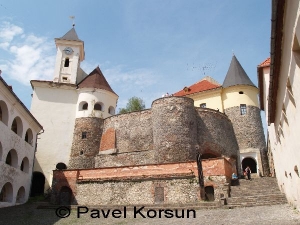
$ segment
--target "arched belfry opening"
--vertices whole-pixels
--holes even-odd
[[[242,168],[244,172],[246,168],[248,166],[249,166],[251,170],[251,173],[257,173],[257,164],[256,160],[250,157],[247,157],[243,159],[242,164]]]

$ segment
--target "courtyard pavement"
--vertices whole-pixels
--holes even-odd
[[[57,210],[55,209],[37,209],[38,203],[28,203],[26,204],[12,207],[2,208],[0,210],[0,224],[11,225],[17,225],[21,224],[28,225],[42,224],[40,225],[60,224],[65,225],[82,224],[86,225],[101,224],[140,224],[144,225],[169,224],[191,225],[206,224],[218,225],[237,224],[248,224],[254,225],[258,224],[267,225],[292,225],[300,224],[300,213],[296,210],[287,205],[260,206],[243,208],[225,209],[196,210],[194,214],[190,214],[190,218],[176,218],[175,213],[170,211],[166,213],[161,211],[161,218],[159,218],[159,212],[150,211],[148,217],[145,211],[140,213],[128,210],[124,216],[124,212],[115,211],[113,216],[111,210],[105,219],[103,215],[107,215],[107,211],[102,214],[101,210],[95,210],[89,209],[87,213],[82,213],[88,210],[84,208],[79,209],[81,213],[78,218],[78,208],[72,209],[69,216],[66,218],[61,218],[56,215],[57,214],[62,217],[67,216],[68,214],[67,210],[62,208]],[[173,218],[165,218],[165,216],[169,217],[173,214]],[[185,211],[184,217],[187,217],[187,211]],[[178,216],[181,215],[181,209],[178,213]],[[93,217],[101,217],[99,218],[91,218]],[[133,217],[135,213],[136,218]],[[154,216],[156,212],[156,218]]]

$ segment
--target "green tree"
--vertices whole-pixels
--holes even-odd
[[[119,110],[119,114],[128,113],[126,112],[140,111],[144,109],[145,109],[145,104],[143,100],[141,98],[137,97],[131,97],[128,101],[128,102],[125,108],[120,108]]]

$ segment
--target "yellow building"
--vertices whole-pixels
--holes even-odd
[[[260,110],[258,100],[258,89],[250,79],[235,56],[233,56],[229,69],[222,85],[220,84],[210,77],[206,77],[194,84],[188,87],[185,87],[180,91],[174,94],[174,96],[185,96],[193,99],[195,107],[199,107],[208,108],[222,112],[228,116],[232,123],[239,146],[240,154],[241,169],[245,170],[246,166],[250,166],[252,173],[256,173],[260,175],[269,175],[269,169],[266,146],[262,123],[260,114]]]

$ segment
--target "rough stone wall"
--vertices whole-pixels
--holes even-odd
[[[215,110],[203,108],[196,108],[198,115],[197,122],[198,128],[198,132],[197,139],[199,144],[199,148],[201,153],[211,152],[223,157],[237,158],[239,148],[237,142],[231,122],[226,115]]]
[[[154,164],[156,163],[155,152],[154,150],[151,150],[147,151],[140,151],[123,153],[113,154],[103,155],[103,154],[95,156],[95,168],[113,167],[122,166],[143,165],[150,164]]]
[[[105,133],[108,129],[113,128],[116,133],[116,143],[117,153],[153,150],[153,140],[152,123],[151,110],[144,110],[140,112],[135,112],[118,115],[107,118],[104,122],[103,132]]]
[[[215,200],[219,200],[224,197],[227,198],[229,197],[230,187],[229,182],[230,184],[230,179],[227,178],[229,177],[223,176],[206,176],[205,175],[204,180],[205,187],[212,186],[214,189],[214,194]]]
[[[71,154],[69,163],[68,168],[93,168],[95,163],[94,157],[99,153],[100,139],[102,134],[103,126],[103,119],[94,117],[87,117],[85,118],[77,118],[75,122],[75,126],[74,130],[73,141],[71,150]],[[86,132],[86,138],[82,138],[82,132]]]
[[[187,178],[163,180],[136,180],[116,182],[116,181],[95,182],[81,183],[77,183],[77,194],[76,199],[79,205],[103,205],[107,204],[116,205],[127,205],[150,204],[155,204],[155,187],[164,187],[164,199],[163,203],[192,203],[200,200],[199,195],[199,185],[196,176],[192,178]]]
[[[197,126],[196,113],[193,100],[189,98],[181,97],[168,97],[155,100],[152,104],[153,137],[154,147],[156,151],[156,158],[158,163],[179,162],[187,161],[196,159],[197,137]]]
[[[247,112],[244,116],[240,114],[240,107],[238,106],[225,109],[225,113],[232,122],[233,127],[240,150],[250,148],[254,148],[259,149],[261,156],[263,171],[264,174],[269,174],[269,170],[266,145],[263,128],[260,113],[260,109],[255,106],[247,105]]]

